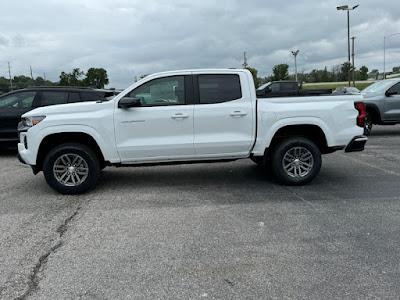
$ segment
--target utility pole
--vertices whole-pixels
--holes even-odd
[[[10,89],[12,92],[13,88],[12,82],[11,71],[10,62],[8,62],[9,77],[10,81]]]
[[[350,79],[351,81],[350,76],[351,69],[350,62],[350,23],[349,10],[347,10],[347,19],[348,41],[348,65],[349,63],[348,70],[348,85],[349,87],[351,86]]]
[[[395,33],[388,35],[384,36],[384,57],[383,72],[383,79],[386,79],[385,64],[386,56],[385,51],[386,53],[385,47],[386,49],[386,38],[388,38],[392,36],[399,35],[400,35],[400,33],[398,32],[396,33]]]
[[[354,51],[354,43],[355,37],[350,38],[352,39],[352,65],[353,85],[355,88],[355,72],[354,57],[355,56]]]
[[[244,57],[244,63],[242,64],[243,68],[247,68],[248,67],[247,58],[246,57],[247,51],[246,51],[243,53]]]
[[[297,55],[299,52],[299,50],[295,51],[291,51],[294,56],[295,60],[295,78],[296,82],[298,82],[297,69]]]
[[[30,65],[30,71],[32,83],[34,86],[34,81],[32,72],[32,68]]]

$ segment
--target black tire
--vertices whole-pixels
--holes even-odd
[[[282,141],[276,146],[272,155],[271,164],[274,177],[281,183],[285,185],[303,185],[309,183],[316,177],[320,170],[322,162],[321,157],[321,153],[318,147],[313,142],[308,139],[300,137],[291,137]]]
[[[62,144],[56,147],[49,152],[46,157],[43,164],[43,170],[45,178],[50,187],[61,194],[68,194],[72,195],[77,194],[81,194],[95,187],[100,175],[100,166],[99,159],[93,151],[85,145],[72,143]]]
[[[364,134],[365,135],[369,135],[371,132],[373,125],[372,116],[370,112],[367,112],[365,117]]]

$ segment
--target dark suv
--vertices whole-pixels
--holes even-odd
[[[7,146],[14,145],[18,142],[17,128],[21,115],[32,109],[39,107],[58,104],[62,104],[87,101],[106,101],[102,93],[96,92],[96,90],[89,88],[57,87],[33,87],[11,92],[0,96],[0,146]]]

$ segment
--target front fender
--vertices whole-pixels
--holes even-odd
[[[19,153],[26,163],[30,165],[36,165],[37,157],[41,143],[47,137],[54,134],[81,133],[89,135],[95,140],[101,151],[105,160],[114,163],[119,163],[120,159],[117,151],[115,145],[114,135],[101,135],[97,130],[90,126],[86,125],[61,125],[47,126],[43,128],[40,128],[39,124],[29,129],[24,135],[27,135],[28,143],[28,149],[24,149],[19,143]]]

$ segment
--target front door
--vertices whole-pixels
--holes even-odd
[[[384,121],[399,121],[400,119],[400,83],[397,83],[388,90],[389,93],[390,92],[396,93],[390,96],[386,96],[385,99],[384,106],[385,104],[384,113]]]
[[[191,83],[191,77],[189,76],[175,76],[159,78],[146,82],[129,93],[126,97],[138,98],[142,101],[140,106],[129,108],[116,108],[115,119],[114,118],[117,149],[121,158],[121,163],[128,163],[177,160],[182,160],[194,157],[193,134],[193,113],[194,107],[192,101],[193,96]]]

